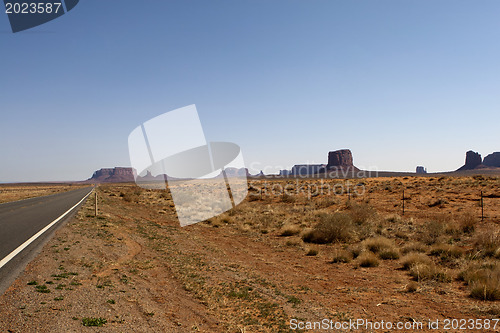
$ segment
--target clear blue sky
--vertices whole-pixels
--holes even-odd
[[[425,165],[431,172],[457,169],[463,164],[466,150],[473,149],[485,156],[500,149],[500,1],[334,1],[273,0],[179,1],[83,0],[72,11],[58,19],[28,31],[12,35],[6,14],[0,12],[0,90],[1,112],[0,133],[0,181],[83,180],[99,168],[130,165],[126,138],[137,125],[161,113],[196,103],[208,141],[228,141],[238,143],[242,148],[247,166],[290,166],[297,163],[326,163],[328,151],[345,148],[352,149],[355,164],[363,168],[375,167],[381,170],[413,171],[417,165]]]

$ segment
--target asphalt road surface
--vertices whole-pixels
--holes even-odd
[[[39,252],[44,244],[61,224],[74,214],[79,206],[92,191],[93,187],[86,187],[62,193],[7,203],[0,204],[0,295],[4,292],[26,266]]]

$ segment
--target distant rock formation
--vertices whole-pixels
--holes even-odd
[[[343,149],[341,150],[333,151],[329,152],[328,157],[328,163],[326,167],[326,172],[335,171],[339,171],[341,170],[344,174],[346,171],[351,172],[356,172],[360,170],[354,166],[353,161],[353,157],[351,151],[348,149]]]
[[[289,177],[287,176],[291,175],[291,171],[289,170],[284,169],[279,171],[279,176],[284,177]]]
[[[472,170],[477,168],[481,166],[482,164],[482,158],[480,154],[471,150],[466,153],[466,158],[465,165],[458,169],[457,171]]]
[[[85,182],[89,183],[93,182],[98,183],[112,183],[135,182],[134,174],[135,170],[129,167],[116,167],[114,168],[103,168],[94,172],[94,174]],[[153,176],[149,170],[148,170],[145,176],[138,176],[136,181],[143,182],[163,182],[166,180],[172,180],[177,179],[163,174]],[[226,176],[230,178],[235,177],[242,177],[250,175],[247,168],[231,168],[225,168]],[[222,171],[217,177],[223,177]]]
[[[99,170],[95,171],[91,178],[88,179],[88,181],[100,183],[107,182],[134,182],[134,172],[133,168],[127,167],[116,167],[114,168],[103,168]]]
[[[293,166],[290,172],[290,175],[294,176],[298,176],[313,175],[318,173],[322,171],[324,172],[325,164],[299,164]]]
[[[427,174],[427,169],[423,166],[417,166],[416,169],[416,173],[419,174]]]
[[[500,152],[495,152],[491,154],[490,154],[484,158],[483,163],[485,166],[492,167],[500,167]]]
[[[226,175],[226,177],[230,178],[235,177],[240,177],[238,178],[244,177],[248,177],[251,175],[250,174],[247,168],[240,168],[228,167],[230,168],[225,168],[224,171]],[[219,177],[223,176],[221,172],[221,176],[220,174]]]
[[[351,151],[348,149],[342,149],[344,150],[340,150],[329,152],[328,157],[328,161],[327,168],[338,167],[354,167],[353,163],[353,159]]]

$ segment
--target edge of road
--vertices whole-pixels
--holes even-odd
[[[78,210],[85,202],[88,197],[95,191],[95,187],[92,187],[88,193],[76,204],[41,230],[0,261],[3,261],[17,251],[11,258],[0,267],[0,296],[4,294],[4,293],[25,269],[28,264],[40,253],[43,247],[53,236],[56,231],[70,220],[75,215]]]

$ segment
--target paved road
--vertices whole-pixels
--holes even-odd
[[[39,197],[8,203],[0,204],[0,295],[12,283],[17,276],[36,255],[44,244],[50,237],[55,229],[65,220],[75,212],[78,205],[92,190],[91,186],[70,191],[47,196]]]

